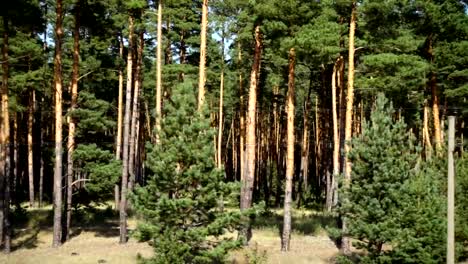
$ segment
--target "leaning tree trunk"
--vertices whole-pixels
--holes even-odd
[[[73,62],[72,69],[71,92],[71,101],[70,112],[72,112],[72,116],[69,117],[69,128],[68,132],[67,153],[67,188],[66,195],[67,193],[66,214],[65,240],[69,240],[70,236],[71,218],[72,201],[73,165],[73,155],[75,147],[75,139],[76,121],[73,117],[73,111],[77,108],[78,88],[79,62],[80,42],[79,44],[80,38],[79,34],[80,22],[79,18],[80,14],[80,1],[78,0],[75,6],[75,22],[73,34],[74,43],[73,44]]]
[[[291,214],[292,192],[294,169],[294,147],[295,139],[294,122],[295,108],[294,104],[295,82],[294,78],[295,72],[295,62],[296,56],[294,47],[289,50],[289,65],[288,82],[287,105],[287,147],[286,180],[284,204],[284,217],[282,238],[281,251],[289,251],[290,246],[291,226]]]
[[[206,73],[205,69],[206,61],[206,40],[208,21],[208,0],[203,0],[202,7],[202,17],[200,37],[201,37],[200,48],[200,55],[199,72],[199,76],[198,99],[198,110],[202,109],[205,99],[205,91]]]
[[[128,169],[129,161],[129,148],[130,112],[132,85],[132,70],[133,64],[132,57],[133,42],[134,20],[131,15],[129,18],[129,33],[128,44],[129,42],[127,61],[127,72],[126,95],[125,107],[124,122],[123,147],[123,158],[122,175],[121,188],[120,215],[120,243],[122,244],[127,242],[127,190],[129,167]]]
[[[55,158],[54,181],[54,203],[54,213],[53,236],[52,246],[57,247],[61,245],[62,221],[62,150],[63,152],[62,143],[62,65],[62,59],[61,55],[63,32],[62,24],[63,22],[63,13],[62,0],[57,0],[56,5],[55,46],[54,71],[55,106]]]
[[[256,106],[257,102],[257,92],[258,80],[260,69],[260,64],[262,48],[262,41],[261,37],[260,26],[256,24],[255,31],[255,46],[254,59],[251,72],[250,80],[249,97],[247,115],[246,140],[245,155],[246,155],[244,172],[244,178],[242,182],[240,208],[242,211],[252,207],[252,200],[255,172],[255,154],[256,138],[255,134],[256,130],[256,121],[255,119],[257,110]],[[247,244],[251,237],[251,226],[249,222],[246,227],[240,230],[240,236],[244,238],[244,242]]]
[[[345,167],[345,175],[344,188],[349,188],[351,181],[351,163],[348,156],[351,149],[350,142],[352,134],[352,116],[354,100],[354,40],[356,24],[356,2],[353,2],[352,7],[350,24],[349,28],[349,32],[348,69],[348,76],[347,99],[346,111],[345,128],[345,143],[344,147],[345,155],[344,159]],[[344,235],[342,239],[342,250],[345,254],[349,254],[351,250],[351,245],[349,239],[347,235],[347,219],[343,217],[342,231]]]

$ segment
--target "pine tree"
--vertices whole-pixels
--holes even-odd
[[[157,131],[161,143],[150,146],[147,160],[148,166],[152,173],[144,187],[137,187],[133,196],[133,203],[135,210],[143,216],[143,222],[139,227],[140,238],[152,240],[156,255],[148,263],[211,263],[223,260],[227,251],[239,245],[237,241],[220,237],[228,230],[234,230],[239,223],[240,216],[238,212],[223,211],[219,206],[219,199],[226,198],[233,194],[234,186],[223,182],[223,174],[221,170],[217,169],[214,160],[214,150],[212,146],[212,140],[215,130],[210,127],[209,119],[197,113],[197,100],[193,91],[193,85],[187,81],[175,87],[170,101],[166,106],[167,115],[162,122],[162,131]]]
[[[353,165],[352,176],[349,189],[345,189],[341,209],[348,222],[346,235],[357,240],[354,246],[365,250],[367,254],[360,260],[364,263],[440,263],[444,250],[444,200],[441,194],[441,188],[439,175],[430,164],[423,164],[419,158],[420,148],[415,145],[415,138],[407,129],[406,125],[402,119],[394,121],[392,117],[394,111],[392,106],[383,95],[379,95],[376,102],[376,106],[371,115],[370,122],[364,122],[362,135],[353,140],[349,158]]]

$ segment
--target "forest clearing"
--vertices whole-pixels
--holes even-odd
[[[0,263],[134,263],[157,264],[266,263],[334,263],[343,264],[404,263],[450,264],[468,262],[468,84],[468,0],[16,0],[3,2],[0,8],[0,224]]]

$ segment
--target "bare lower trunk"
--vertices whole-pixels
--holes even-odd
[[[294,77],[295,71],[295,62],[296,56],[294,47],[289,50],[289,69],[288,82],[287,105],[287,147],[286,180],[284,204],[284,215],[281,250],[284,251],[289,251],[290,246],[291,226],[291,214],[292,192],[294,169],[294,148],[295,138],[294,123],[295,107],[294,103],[295,83]]]
[[[126,96],[125,106],[124,123],[123,146],[123,156],[122,176],[121,189],[120,212],[120,243],[127,243],[127,190],[129,167],[128,169],[129,161],[129,154],[130,120],[130,112],[132,85],[132,70],[133,64],[132,60],[134,20],[131,15],[129,18],[129,33],[128,44],[129,42],[127,61],[127,73]]]
[[[121,159],[122,141],[122,133],[123,111],[123,70],[120,66],[118,72],[118,78],[119,82],[118,87],[118,115],[117,128],[116,149],[116,159],[119,160]],[[123,60],[123,51],[124,47],[123,40],[121,36],[119,36],[119,55],[122,60]]]
[[[142,61],[144,40],[143,35],[143,30],[139,34],[139,38],[137,50],[137,59],[135,76],[134,81],[134,90],[132,107],[131,128],[131,133],[129,141],[130,146],[129,155],[129,172],[130,178],[128,186],[128,190],[132,192],[135,182],[135,156],[137,144],[136,135],[138,128],[137,124],[139,120],[139,103],[140,91],[142,72]]]
[[[255,28],[255,46],[254,59],[251,72],[250,81],[249,96],[247,116],[246,140],[245,159],[244,178],[242,182],[241,193],[241,198],[240,209],[245,210],[251,207],[254,183],[256,159],[255,161],[256,141],[256,121],[255,119],[257,111],[256,105],[257,103],[257,92],[258,80],[260,69],[260,63],[262,48],[262,42],[260,28],[258,24]],[[251,226],[250,223],[240,231],[240,236],[244,238],[247,244],[251,237]]]
[[[423,122],[423,144],[425,148],[426,156],[426,158],[430,158],[432,150],[432,146],[429,133],[428,120],[428,116],[429,110],[426,101],[424,105]]]
[[[339,174],[339,170],[340,166],[339,161],[340,143],[338,129],[337,105],[336,86],[337,72],[339,69],[339,63],[341,63],[340,59],[338,59],[335,64],[333,69],[332,80],[332,108],[333,130],[333,171],[331,183],[331,187],[327,196],[327,212],[331,212],[332,207],[333,203],[333,196],[334,182]]]
[[[223,114],[223,104],[224,82],[224,30],[223,28],[222,39],[222,62],[221,60],[222,66],[221,70],[220,83],[220,92],[219,103],[218,130],[218,137],[217,152],[218,168],[222,168],[222,146],[223,124],[224,119]]]
[[[27,131],[28,159],[28,169],[29,189],[29,201],[30,207],[34,207],[34,182],[33,159],[33,120],[35,99],[34,90],[30,90],[30,97],[28,109],[28,127]],[[17,170],[16,166],[15,165],[15,170]],[[15,140],[17,140],[16,137]]]
[[[67,189],[66,194],[67,194],[65,235],[65,240],[69,240],[70,236],[71,219],[72,199],[72,192],[73,188],[72,184],[73,180],[73,155],[75,147],[75,139],[76,121],[73,117],[69,117],[69,126],[67,148]],[[74,111],[77,107],[78,91],[79,60],[80,45],[79,40],[80,40],[79,31],[80,26],[79,22],[80,10],[80,1],[78,1],[75,6],[75,22],[73,34],[74,41],[73,50],[73,59],[71,87],[71,102],[70,111]]]
[[[344,159],[345,161],[345,175],[344,188],[349,188],[351,181],[351,163],[349,160],[348,156],[351,149],[350,142],[352,134],[352,123],[353,125],[352,115],[354,100],[354,40],[356,24],[356,2],[353,2],[352,9],[350,24],[349,29],[349,46],[348,57],[349,61],[348,68],[348,76],[347,99],[346,111],[345,130],[345,143],[344,147],[345,155]],[[342,230],[344,235],[342,239],[342,250],[344,254],[349,254],[351,250],[351,245],[349,239],[347,235],[347,219],[343,217],[343,223]]]
[[[239,132],[240,136],[239,143],[240,148],[239,152],[240,160],[240,178],[242,182],[244,178],[244,158],[245,145],[244,147],[245,139],[245,118],[244,99],[244,95],[243,80],[241,68],[242,60],[242,54],[241,45],[239,41],[238,48],[238,55],[239,77],[239,91],[240,95],[239,102],[240,106],[239,111],[239,123],[240,121],[239,128]]]

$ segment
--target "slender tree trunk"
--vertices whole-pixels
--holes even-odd
[[[28,111],[27,137],[28,153],[28,168],[29,190],[29,201],[30,207],[34,207],[34,181],[33,158],[33,127],[34,113],[34,109],[35,99],[34,90],[31,89],[30,91]],[[15,137],[15,141],[17,141],[17,137]],[[15,165],[15,171],[17,168]],[[15,176],[16,178],[16,173]]]
[[[332,80],[332,108],[333,130],[333,171],[331,187],[332,187],[327,194],[327,212],[331,212],[333,201],[333,196],[334,182],[338,176],[340,167],[339,162],[340,144],[338,128],[337,106],[336,85],[337,74],[339,67],[341,56],[336,62],[333,69]]]
[[[239,152],[240,160],[240,178],[242,182],[244,179],[244,165],[245,159],[244,155],[245,149],[245,115],[244,100],[244,96],[243,79],[241,67],[242,63],[242,53],[241,44],[239,41],[238,46],[238,56],[239,78],[239,92],[240,96],[239,101],[240,106],[239,109],[239,115],[240,129],[239,133],[240,135],[239,144],[240,148]]]
[[[40,158],[39,187],[39,207],[42,207],[43,205],[43,189],[44,169],[44,153],[41,151],[40,154]],[[44,136],[44,129],[41,129],[40,134],[40,145],[42,151],[43,148]],[[41,126],[43,123],[43,114],[41,110],[40,116],[41,114]],[[44,104],[44,98],[42,98],[42,105]],[[43,106],[41,106],[40,108],[42,111],[43,107]]]
[[[437,153],[440,154],[442,145],[442,140],[440,124],[439,111],[439,106],[440,102],[439,98],[436,73],[433,71],[431,71],[430,76],[429,85],[431,90],[432,100],[433,121],[434,129],[434,139]],[[428,52],[430,61],[433,65],[434,63],[433,38],[433,34],[431,34],[428,39]]]
[[[432,150],[432,146],[429,133],[428,120],[428,114],[429,110],[427,104],[427,102],[424,103],[423,123],[423,145],[425,146],[426,158],[430,158]]]
[[[220,87],[219,107],[219,111],[218,122],[219,120],[218,129],[218,138],[217,151],[218,159],[217,157],[218,163],[218,168],[222,168],[222,146],[223,124],[224,119],[223,114],[223,104],[224,82],[224,26],[223,24],[223,29],[221,41],[222,45],[222,56],[221,60],[222,66],[221,66]]]
[[[118,92],[118,116],[117,129],[116,150],[116,160],[121,160],[122,145],[123,111],[123,70],[120,65],[119,70],[118,77],[119,81]],[[115,183],[114,188],[114,196],[115,210],[118,211],[120,201],[119,194],[119,185]],[[123,37],[119,35],[119,56],[123,61],[123,54],[124,48]]]
[[[69,128],[68,132],[67,153],[67,192],[66,217],[65,236],[65,240],[69,240],[70,236],[71,219],[72,199],[72,192],[73,188],[72,184],[73,180],[73,155],[75,147],[75,139],[76,121],[73,117],[69,117]],[[72,69],[71,92],[71,102],[70,111],[73,112],[77,108],[78,90],[79,64],[80,50],[80,44],[79,42],[80,38],[79,34],[80,22],[79,18],[80,16],[80,0],[78,0],[75,6],[75,23],[73,33],[73,62]]]
[[[354,42],[356,23],[356,2],[353,2],[352,6],[351,17],[349,28],[349,32],[348,71],[347,101],[346,109],[345,130],[345,143],[344,147],[345,155],[344,159],[345,161],[345,181],[344,188],[349,188],[351,181],[351,163],[349,160],[348,156],[351,149],[350,142],[352,134],[352,116],[354,100],[354,52],[355,54]],[[343,217],[343,223],[342,230],[344,235],[342,239],[342,250],[345,254],[349,254],[351,250],[351,246],[349,238],[347,235],[347,219]]]
[[[257,110],[256,106],[257,102],[257,92],[258,80],[260,69],[260,64],[262,49],[262,41],[261,37],[260,26],[256,24],[255,29],[255,46],[254,59],[252,67],[250,79],[249,98],[247,116],[246,147],[245,151],[246,159],[245,158],[244,178],[242,182],[241,193],[241,198],[240,209],[245,210],[251,207],[254,183],[255,171],[255,166],[256,162],[255,158],[256,144],[256,121],[255,119]],[[240,232],[241,237],[245,238],[245,243],[248,243],[251,237],[251,227],[250,223]]]
[[[198,99],[198,110],[202,109],[205,99],[205,91],[206,73],[205,69],[206,61],[206,40],[208,21],[208,0],[203,0],[202,7],[202,13],[201,30],[200,34],[201,38],[200,47],[200,53],[199,76]]]
[[[19,148],[18,125],[18,116],[16,112],[15,111],[13,118],[13,138],[9,140],[14,142],[13,143],[13,161],[14,165],[12,179],[13,183],[11,195],[11,200],[15,202],[17,206],[21,206],[20,205],[19,199],[14,199],[18,196],[14,197],[17,193],[18,182],[19,174]]]
[[[137,133],[138,128],[137,124],[139,123],[139,105],[140,91],[142,72],[142,62],[144,39],[143,34],[143,30],[139,34],[139,38],[137,50],[137,62],[135,75],[134,82],[134,90],[132,107],[131,128],[131,133],[129,141],[130,146],[129,155],[129,172],[130,178],[128,186],[128,190],[132,191],[134,186],[135,180],[135,156],[137,144],[136,131]]]
[[[8,89],[9,67],[9,33],[8,20],[4,15],[3,20],[4,32],[3,36],[2,59],[3,60],[2,67],[3,72],[2,79],[1,93],[2,113],[3,120],[2,125],[2,142],[3,151],[2,164],[0,178],[0,187],[3,192],[0,201],[1,205],[0,220],[0,242],[3,241],[4,250],[5,254],[10,252],[11,242],[11,234],[9,217],[10,199],[10,171],[11,167],[10,152],[10,129],[9,106]]]
[[[158,13],[157,36],[157,51],[156,66],[157,70],[156,75],[156,128],[156,142],[160,141],[158,135],[161,128],[161,117],[162,111],[161,106],[161,102],[162,70],[161,62],[162,50],[162,22],[163,24],[162,17],[162,0],[159,0],[158,5]]]
[[[129,46],[128,45],[127,68],[126,98],[125,105],[124,123],[123,146],[123,158],[122,175],[121,190],[120,213],[120,243],[122,244],[127,242],[127,190],[129,167],[129,158],[130,116],[130,112],[132,85],[132,75],[133,63],[132,59],[133,55],[133,39],[134,23],[134,19],[131,15],[129,18],[129,36],[128,40]]]
[[[57,247],[61,245],[62,225],[62,157],[63,153],[62,142],[62,89],[63,91],[62,82],[62,59],[61,55],[62,49],[62,44],[63,30],[62,26],[63,20],[63,13],[62,0],[56,0],[56,5],[55,46],[54,71],[55,106],[55,158],[54,181],[54,213],[53,236],[52,246]]]
[[[169,37],[166,37],[167,43],[166,42],[165,55],[165,65],[172,64],[172,60],[173,60],[172,56],[171,41],[169,38]],[[171,35],[170,34],[170,29],[171,21],[168,19],[167,18],[166,25],[166,31],[167,36]]]
[[[291,226],[291,215],[292,191],[294,168],[294,151],[295,139],[294,122],[295,108],[294,104],[295,98],[295,82],[294,78],[295,72],[295,62],[296,58],[295,49],[291,48],[289,52],[289,67],[288,82],[287,105],[287,147],[286,180],[284,204],[284,216],[281,251],[289,251],[290,246]]]
[[[116,159],[119,160],[121,159],[122,143],[122,133],[123,111],[123,70],[121,66],[119,66],[118,73],[118,107],[118,115],[117,128],[116,149]],[[119,36],[119,55],[122,60],[123,60],[123,54],[124,46],[122,36]]]

